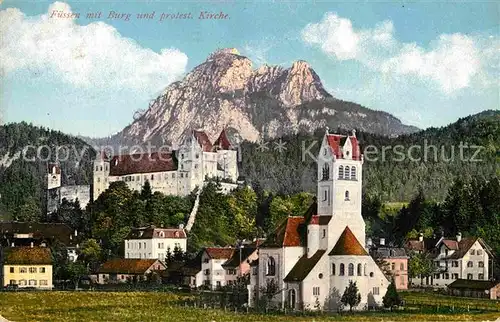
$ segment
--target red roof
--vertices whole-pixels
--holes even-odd
[[[448,249],[453,250],[458,250],[459,248],[458,242],[455,240],[444,239],[443,242]]]
[[[150,154],[145,153],[141,154],[121,155],[113,157],[110,163],[110,176],[119,176],[140,173],[149,173],[170,171],[174,171],[178,168],[173,158],[171,153],[164,153],[154,152]]]
[[[330,256],[341,255],[352,255],[363,256],[368,255],[367,251],[364,248],[360,243],[356,237],[352,232],[348,226],[346,227],[335,245],[332,250],[329,254]]]
[[[330,147],[336,158],[343,158],[342,146],[347,138],[350,140],[352,147],[352,158],[355,160],[361,160],[361,154],[359,146],[359,142],[355,136],[350,136],[348,137],[343,135],[333,134],[327,134],[327,141]]]
[[[228,138],[225,130],[222,130],[217,140],[215,141],[214,146],[215,146],[223,150],[230,150],[231,148],[231,144]]]
[[[262,245],[263,248],[285,247],[304,246],[303,242],[301,238],[299,230],[299,226],[305,223],[305,218],[301,216],[288,216],[276,229],[266,240]]]
[[[196,139],[200,145],[202,149],[202,151],[207,152],[211,152],[213,147],[206,133],[202,131],[193,131],[193,134]]]
[[[155,259],[126,259],[116,258],[108,261],[103,264],[98,271],[100,273],[112,273],[135,274],[143,274],[150,268],[155,264],[160,265],[160,270],[167,268],[159,260]],[[158,269],[156,265],[151,269],[153,270]]]
[[[222,247],[209,247],[205,249],[205,250],[209,257],[213,259],[228,259],[232,257],[234,250],[234,248]]]

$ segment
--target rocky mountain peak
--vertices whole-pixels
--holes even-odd
[[[373,126],[365,121],[368,115],[380,113],[356,105],[351,109],[345,108],[346,104],[354,104],[333,99],[323,86],[319,77],[307,62],[300,60],[295,62],[288,68],[281,66],[264,65],[254,68],[251,60],[240,54],[236,48],[222,48],[209,55],[207,59],[187,74],[185,78],[168,86],[166,90],[150,104],[148,109],[130,125],[110,139],[121,144],[142,144],[149,141],[155,144],[168,142],[177,143],[193,128],[203,128],[210,138],[216,137],[225,126],[238,132],[243,139],[255,141],[263,137],[274,137],[304,131],[312,131],[327,125],[333,128],[344,126],[348,128],[356,127],[366,131],[373,127],[373,132],[393,135],[390,123],[395,125],[396,133],[404,133],[404,128],[397,119],[386,115],[378,116],[377,125]]]

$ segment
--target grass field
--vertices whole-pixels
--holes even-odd
[[[498,302],[492,302],[489,310],[481,313],[451,314],[440,314],[375,312],[335,315],[317,317],[307,316],[298,316],[241,314],[216,310],[187,307],[178,304],[184,297],[168,293],[140,292],[55,292],[18,292],[0,293],[0,314],[9,320],[18,322],[25,321],[174,321],[178,322],[191,321],[294,321],[413,321],[493,321],[500,317],[500,311],[494,311]],[[432,295],[416,294],[412,300],[429,300]],[[449,298],[442,297],[437,300],[450,302]],[[472,299],[466,301],[473,303],[477,301]]]

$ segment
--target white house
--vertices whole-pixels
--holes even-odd
[[[203,250],[201,258],[201,268],[202,276],[201,285],[196,285],[196,287],[203,285],[212,289],[216,289],[226,285],[226,273],[224,268],[222,265],[229,259],[233,256],[235,249],[230,247],[208,247]]]
[[[336,310],[340,308],[340,298],[351,280],[356,282],[361,296],[361,302],[356,309],[360,309],[380,305],[389,284],[388,280],[364,247],[365,243],[365,224],[361,215],[362,185],[362,172],[363,158],[354,132],[350,137],[330,133],[326,130],[318,157],[317,199],[304,216],[290,216],[284,220],[259,248],[259,257],[255,272],[251,277],[249,288],[250,306],[260,295],[260,290],[265,288],[272,279],[277,284],[279,292],[275,295],[272,301],[280,307]]]
[[[165,260],[166,257],[169,250],[173,253],[174,249],[177,248],[184,252],[186,251],[187,241],[187,235],[181,224],[180,228],[158,228],[154,226],[139,228],[133,228],[125,240],[124,243],[125,250],[124,251],[125,258],[138,259],[154,259]]]
[[[429,286],[438,287],[445,287],[457,280],[467,279],[468,280],[489,280],[491,273],[490,267],[492,264],[492,254],[491,249],[481,238],[473,237],[462,237],[460,232],[455,238],[442,237],[438,239],[428,251],[429,251],[433,259],[435,271],[433,275],[423,280],[424,284]],[[421,235],[418,239],[412,239],[407,242],[407,247],[411,250],[417,252],[426,248],[421,245],[426,241]],[[421,284],[421,279],[417,278],[412,281],[412,284]]]
[[[205,179],[217,178],[222,179],[221,188],[222,192],[229,192],[237,187],[238,172],[237,163],[237,152],[229,140],[224,129],[215,142],[211,143],[206,133],[202,131],[194,131],[186,138],[177,151],[153,152],[149,154],[139,154],[117,155],[109,159],[104,153],[100,153],[93,166],[93,200],[97,199],[99,195],[107,189],[111,182],[120,181],[126,182],[130,189],[140,191],[147,180],[150,184],[153,192],[158,191],[168,195],[177,195],[184,196],[189,194],[197,187],[201,187],[208,181]]]

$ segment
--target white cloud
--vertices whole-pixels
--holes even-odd
[[[327,13],[320,22],[308,24],[302,31],[302,38],[304,42],[320,48],[327,54],[339,60],[355,60],[374,70],[384,73],[418,78],[426,83],[431,82],[438,84],[443,93],[450,94],[461,89],[469,87],[474,80],[479,79],[482,85],[491,84],[492,68],[498,68],[498,57],[500,46],[498,40],[491,37],[473,37],[458,33],[452,34],[443,34],[433,42],[427,50],[413,43],[399,43],[394,36],[394,27],[391,21],[385,21],[370,29],[354,30],[351,20],[340,17],[333,13]]]
[[[50,18],[50,13],[54,10],[60,10],[67,13],[71,12],[70,6],[61,2],[55,2],[49,7],[48,14],[34,17],[26,17],[19,9],[11,8],[0,11],[0,29],[2,33],[0,40],[0,70],[7,73],[22,69],[43,71],[77,87],[109,89],[118,88],[147,92],[155,91],[173,81],[185,72],[188,57],[177,49],[162,49],[159,54],[150,49],[142,47],[133,40],[121,36],[115,28],[103,22],[92,23],[85,26],[79,26],[73,18]]]

